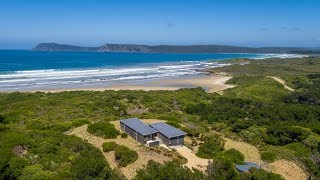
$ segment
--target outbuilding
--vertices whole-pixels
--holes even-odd
[[[165,145],[170,146],[182,146],[184,143],[184,138],[187,133],[184,132],[180,130],[165,123],[161,122],[157,122],[157,123],[150,124],[149,126],[158,131],[158,136],[162,141]]]
[[[133,138],[137,141],[143,144],[146,144],[146,142],[154,139],[157,135],[157,131],[149,126],[145,124],[137,118],[130,118],[128,119],[120,120],[120,127],[122,131],[123,131]]]

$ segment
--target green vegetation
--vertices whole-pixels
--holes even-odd
[[[220,135],[214,135],[212,136],[208,136],[204,138],[204,143],[200,145],[198,151],[196,155],[202,158],[210,159],[213,158],[218,157],[220,154],[224,149],[224,142]]]
[[[165,164],[161,164],[153,161],[149,161],[147,165],[143,168],[137,171],[137,176],[134,178],[137,180],[160,179],[177,179],[181,180],[196,179],[208,180],[213,179],[232,179],[237,180],[244,179],[267,180],[271,179],[274,180],[282,180],[281,176],[273,173],[270,173],[264,170],[260,169],[250,169],[251,173],[249,174],[245,173],[239,174],[235,169],[231,163],[222,159],[217,159],[213,161],[210,161],[207,170],[207,175],[195,169],[190,170],[190,169],[177,163],[173,162],[166,162]]]
[[[103,143],[102,147],[104,152],[108,152],[113,151],[118,147],[118,144],[114,142],[106,142],[104,143]]]
[[[205,179],[205,175],[201,172],[197,170],[193,169],[193,171],[186,167],[181,165],[178,163],[171,161],[173,162],[168,162],[164,164],[161,164],[154,161],[149,161],[147,165],[143,168],[137,171],[137,176],[134,178],[137,180],[161,179],[177,179],[181,180],[196,179]]]
[[[264,76],[255,76],[241,75],[233,78],[228,81],[228,83],[237,85],[235,88],[224,91],[226,95],[234,97],[242,98],[255,101],[264,101],[268,102],[281,101],[285,96],[289,94],[289,91],[283,88],[283,85],[268,77]]]
[[[172,121],[166,121],[166,123],[172,126],[177,128],[181,128],[181,126],[178,122]]]
[[[134,163],[138,158],[138,154],[134,151],[125,146],[120,145],[115,148],[115,159],[119,166],[124,167],[125,167],[130,164]]]
[[[122,145],[118,145],[117,143],[113,142],[104,142],[102,146],[104,152],[116,151],[115,152],[115,160],[118,164],[119,166],[124,167],[135,162],[138,158],[138,154],[133,150],[132,150],[127,147]]]
[[[27,179],[73,179],[105,177],[118,177],[117,173],[112,171],[100,151],[89,144],[84,142],[79,138],[73,136],[69,136],[53,131],[40,131],[34,130],[20,131],[16,130],[14,131],[6,131],[0,133],[0,142],[1,146],[0,151],[0,179],[14,179],[18,178]]]
[[[129,135],[125,133],[121,133],[121,138],[127,138],[128,136]]]
[[[235,170],[233,163],[223,158],[216,158],[209,162],[207,169],[208,176],[212,178],[213,179],[239,179],[239,172],[238,174],[236,168]]]
[[[277,154],[273,153],[275,152],[270,152],[266,151],[265,152],[261,152],[261,159],[266,162],[274,162],[276,159],[277,158]]]
[[[120,133],[117,129],[115,129],[114,125],[106,122],[95,122],[97,123],[89,124],[87,130],[87,131],[92,134],[98,136],[109,139],[113,138],[111,139],[118,138],[116,137],[121,134]]]
[[[193,138],[193,145],[200,144],[197,156],[212,158],[214,164],[221,168],[213,169],[210,176],[216,177],[220,174],[236,179],[242,175],[234,171],[234,164],[242,161],[241,154],[233,150],[224,151],[223,141],[217,137],[210,140],[210,136],[201,137],[212,129],[226,136],[240,138],[258,147],[264,160],[269,161],[282,158],[294,161],[303,166],[315,180],[320,178],[319,154],[320,144],[320,58],[301,58],[295,59],[235,60],[234,65],[213,69],[212,72],[226,72],[234,76],[229,82],[238,85],[234,88],[226,90],[223,95],[206,93],[202,88],[184,89],[176,91],[101,91],[97,92],[83,91],[52,93],[0,93],[0,179],[29,178],[61,178],[90,178],[117,177],[117,173],[109,168],[100,151],[81,139],[63,134],[66,130],[86,124],[90,133],[107,138],[116,138],[120,133],[108,121],[131,117],[132,109],[138,108],[144,110],[139,114],[134,114],[139,118],[151,118],[165,120],[170,124],[185,131]],[[154,171],[144,174],[153,177],[162,177],[162,169],[166,169],[168,165],[162,165]],[[285,81],[287,85],[296,90],[292,92],[287,90],[279,83],[267,76],[279,77]],[[132,152],[128,160],[120,153],[118,161],[123,165],[134,162],[131,158],[135,157]],[[258,176],[269,177],[262,170],[251,172],[253,179],[259,179]],[[171,164],[171,173],[177,173],[174,168],[181,168]],[[128,150],[122,147],[118,152],[124,152]],[[187,174],[187,170],[179,169]],[[148,166],[143,171],[149,171]],[[20,153],[13,153],[13,149]]]
[[[283,179],[280,175],[273,173],[271,173],[267,171],[262,169],[251,168],[249,169],[250,173],[245,175],[246,179],[263,180],[283,180]]]
[[[230,161],[235,164],[244,164],[244,155],[242,153],[235,149],[228,149],[230,150],[226,150],[223,154],[224,157]]]

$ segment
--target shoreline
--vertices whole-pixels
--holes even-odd
[[[0,91],[0,93],[9,93],[20,92],[33,93],[37,92],[54,93],[62,92],[79,91],[102,91],[113,90],[117,91],[126,90],[132,90],[155,91],[160,90],[173,91],[178,90],[184,88],[192,88],[201,87],[205,89],[209,93],[215,93],[215,92],[219,93],[226,89],[234,87],[234,85],[225,84],[228,80],[232,78],[232,76],[228,76],[224,74],[210,74],[212,75],[200,76],[188,77],[184,78],[182,77],[170,79],[161,79],[153,80],[149,82],[145,82],[140,84],[123,84],[119,83],[115,85],[111,85],[103,87],[81,88],[77,87],[73,88],[63,88],[39,90],[28,90],[6,91]]]

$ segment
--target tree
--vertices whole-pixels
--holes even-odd
[[[80,155],[75,158],[72,163],[71,171],[75,176],[76,177],[80,179],[85,179],[89,177],[97,177],[103,170],[106,166],[106,162],[104,156],[99,152],[95,149],[96,150],[85,150],[80,152]]]
[[[165,164],[161,164],[151,160],[141,169],[137,170],[137,174],[135,178],[133,179],[138,180],[147,180],[151,179],[168,180],[172,179],[177,180],[201,179],[207,179],[207,178],[202,172],[195,169],[192,170],[173,161],[167,162]]]
[[[235,169],[233,165],[230,161],[223,158],[218,158],[220,159],[214,159],[211,161],[209,161],[207,168],[207,174],[208,172],[209,179],[239,179],[239,175]]]
[[[5,119],[4,116],[3,117],[0,113],[0,123],[3,123]]]
[[[236,164],[243,164],[244,162],[244,155],[239,151],[235,149],[230,149],[226,151],[225,150],[223,154],[225,158]]]
[[[224,142],[220,135],[214,134],[216,135],[205,137],[204,142],[204,143],[199,146],[198,151],[196,155],[199,157],[209,159],[218,156],[224,149]]]
[[[138,155],[136,151],[132,150],[125,146],[121,145],[115,148],[115,159],[119,166],[124,167],[125,167],[130,164],[134,163],[138,158]]]

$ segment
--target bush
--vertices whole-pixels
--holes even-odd
[[[92,134],[98,136],[109,139],[111,138],[113,139],[117,137],[121,133],[116,129],[115,129],[114,125],[106,122],[98,122],[88,125],[88,127],[87,131]]]
[[[117,143],[113,142],[106,142],[104,143],[103,143],[102,147],[104,152],[107,152],[114,151],[118,145]]]
[[[4,116],[3,117],[0,113],[0,123],[3,123],[5,119]]]
[[[199,137],[200,135],[200,131],[194,128],[182,127],[181,130],[187,133],[187,136],[192,137]]]
[[[181,128],[181,125],[179,123],[172,121],[166,121],[166,124],[170,125],[176,128]]]
[[[124,167],[125,167],[130,164],[134,163],[138,158],[138,154],[134,151],[125,146],[121,145],[116,148],[115,149],[115,159],[119,166]]]
[[[178,163],[174,161],[170,161],[163,164],[158,163],[154,161],[150,160],[147,165],[137,171],[137,176],[133,179],[138,180],[140,180],[145,179],[143,180],[152,179],[160,179],[158,180],[165,179],[177,179],[181,180],[190,179],[206,179],[206,177],[201,171],[194,169],[192,170],[185,166],[183,166]]]
[[[179,154],[177,154],[173,159],[173,161],[179,164],[186,164],[188,161],[186,158]]]
[[[205,136],[204,143],[200,145],[197,153],[195,154],[199,157],[209,159],[213,158],[219,155],[224,149],[224,142],[220,135],[215,135],[206,137]]]
[[[305,147],[305,146],[298,142],[294,142],[296,143],[292,143],[285,146],[286,148],[294,151],[301,157],[309,157],[311,153],[311,150],[310,149]]]
[[[309,131],[304,129],[300,127],[284,125],[278,125],[274,126],[271,126],[267,128],[267,136],[266,136],[264,141],[268,144],[277,145],[285,145],[289,144],[293,142],[300,142],[308,137],[310,133]]]
[[[227,179],[239,179],[239,176],[236,170],[233,165],[230,161],[223,158],[217,158],[210,161],[208,162],[207,171],[210,180],[211,179],[222,179],[220,180]]]
[[[249,169],[250,173],[244,174],[242,174],[246,177],[243,179],[247,179],[264,180],[269,180],[267,179],[276,180],[283,180],[283,177],[282,179],[281,175],[269,172],[265,170],[261,169],[253,168],[251,168]]]
[[[110,168],[101,151],[90,144],[77,137],[65,135],[61,133],[52,131],[17,130],[15,131],[0,132],[0,142],[1,146],[0,151],[0,179],[93,179],[98,177],[102,173],[104,168]],[[109,171],[109,172],[104,175],[112,176],[117,172]],[[37,155],[36,159],[29,157],[34,157]]]
[[[235,149],[230,149],[224,152],[224,157],[232,162],[236,164],[244,164],[244,155],[242,153]]]
[[[121,138],[127,138],[129,136],[125,133],[121,133]]]
[[[79,155],[74,159],[72,163],[71,172],[79,179],[98,176],[103,170],[106,166],[106,161],[104,157],[101,153],[101,152],[94,150],[83,150],[85,151],[81,151]]]
[[[277,157],[277,155],[275,153],[267,151],[261,153],[261,158],[262,160],[270,163],[275,161]]]

